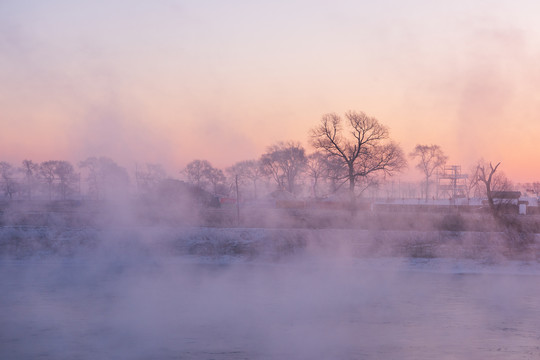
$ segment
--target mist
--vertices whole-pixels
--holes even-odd
[[[482,198],[429,199],[389,197],[393,182],[386,189],[372,188],[372,199],[351,192],[319,198],[306,196],[305,185],[288,177],[289,192],[277,189],[284,177],[262,181],[256,191],[251,181],[239,184],[236,192],[223,197],[218,190],[230,188],[208,176],[183,180],[167,177],[161,166],[149,164],[138,169],[131,187],[127,170],[108,158],[92,157],[78,164],[85,177],[69,177],[75,168],[65,161],[53,161],[26,167],[40,176],[32,177],[30,172],[16,174],[4,162],[2,170],[5,195],[0,204],[0,358],[84,359],[311,359],[315,358],[392,359],[472,358],[515,359],[540,356],[536,327],[540,319],[540,308],[536,300],[540,294],[540,260],[538,205],[530,203],[527,214],[517,214],[517,203],[503,203],[494,214],[481,202]],[[228,179],[208,162],[198,161],[208,174]],[[321,181],[321,192],[333,184]],[[271,150],[283,155],[282,146]],[[56,177],[46,177],[49,168]],[[239,190],[246,196],[239,201]]]
[[[480,358],[509,359],[540,356],[537,325],[540,320],[540,308],[536,300],[540,294],[540,267],[536,261],[516,260],[494,255],[460,256],[452,252],[424,257],[402,247],[409,242],[396,232],[379,233],[375,242],[373,232],[354,230],[234,229],[202,228],[130,227],[79,230],[2,228],[0,339],[0,355],[4,358],[83,359],[97,358],[120,359],[279,359],[346,358],[379,359]],[[6,250],[6,243],[17,237],[36,242],[56,241],[56,245],[22,251]],[[422,234],[408,234],[417,243]],[[466,241],[481,242],[473,236]]]
[[[538,47],[540,43],[539,5],[531,1],[464,2],[388,1],[383,3],[350,1],[229,2],[171,1],[24,1],[0,0],[0,325],[0,359],[509,359],[540,358],[540,206],[540,152],[536,151],[540,126]]]

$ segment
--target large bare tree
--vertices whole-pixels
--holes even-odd
[[[418,162],[416,168],[423,172],[425,179],[425,200],[427,203],[429,196],[429,189],[430,179],[435,171],[442,168],[445,165],[448,158],[443,152],[439,145],[422,145],[418,144],[415,148],[409,155],[411,158],[416,159],[418,158]]]
[[[345,125],[342,118],[334,113],[327,114],[322,117],[320,125],[311,130],[311,144],[317,149],[322,151],[342,165],[344,171],[340,178],[348,180],[351,197],[355,198],[355,188],[359,179],[367,180],[366,178],[378,174],[390,175],[406,166],[406,160],[400,147],[390,140],[388,129],[374,118],[368,116],[364,113],[350,111],[345,114]]]

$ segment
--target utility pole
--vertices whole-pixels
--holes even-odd
[[[240,205],[239,201],[240,199],[239,194],[238,179],[238,175],[235,176],[236,195],[236,201],[237,219],[237,226],[240,226]]]

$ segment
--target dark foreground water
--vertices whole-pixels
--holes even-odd
[[[91,257],[0,260],[0,359],[426,359],[540,359],[540,265],[513,263],[486,265],[462,261],[387,259],[291,259],[274,263],[258,263],[178,257],[111,256]]]

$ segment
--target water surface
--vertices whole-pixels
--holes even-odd
[[[0,358],[5,359],[510,359],[540,359],[540,266],[536,264],[512,263],[489,265],[461,261],[388,259],[323,259],[297,258],[278,262],[250,262],[181,257],[80,257],[67,258],[53,257],[40,259],[0,260]]]

